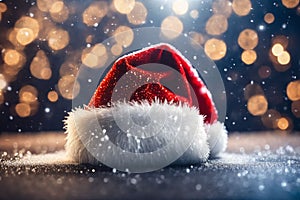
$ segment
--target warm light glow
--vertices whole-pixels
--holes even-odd
[[[50,15],[53,21],[56,22],[60,23],[66,21],[68,19],[69,15],[69,10],[67,6],[61,1],[58,1],[54,3],[51,7],[49,11],[50,13]]]
[[[19,64],[19,63],[21,60],[22,55],[17,51],[15,50],[9,49],[4,51],[4,55],[3,59],[6,64],[11,66]]]
[[[293,101],[295,101],[300,100],[300,80],[295,80],[297,81],[293,81],[289,83],[286,90],[288,98]]]
[[[228,16],[229,18],[232,12],[232,3],[228,0],[216,0],[213,2],[212,9],[214,14],[219,14],[223,15],[228,18]]]
[[[69,36],[68,32],[62,29],[52,29],[48,34],[48,45],[51,49],[56,50],[60,50],[66,47],[69,43]]]
[[[25,85],[27,86],[24,86],[20,89],[19,94],[19,98],[20,102],[28,103],[32,103],[38,100],[37,98],[38,94],[38,92],[36,88],[35,87],[30,85]]]
[[[0,105],[3,104],[5,99],[3,94],[1,90],[0,91]]]
[[[67,61],[63,63],[60,68],[59,72],[60,76],[71,75],[76,76],[79,70],[79,64],[77,64],[71,61]]]
[[[198,10],[191,10],[190,13],[190,17],[194,19],[197,19],[199,17],[199,13]]]
[[[275,19],[274,15],[271,13],[267,13],[264,17],[264,21],[269,24],[273,23]]]
[[[204,36],[200,33],[192,31],[192,32],[189,33],[189,35],[192,39],[192,44],[197,43],[195,44],[202,45],[203,45],[205,41]]]
[[[39,79],[42,79],[47,80],[51,78],[52,72],[52,71],[50,67],[49,61],[44,51],[40,50],[39,50],[36,55],[33,59],[30,65],[30,71],[33,76]]]
[[[291,110],[295,117],[300,118],[300,100],[292,102],[291,109]]]
[[[262,66],[261,68],[260,66],[258,73],[260,77],[264,79],[269,77],[271,74],[271,68],[267,66]]]
[[[80,86],[76,79],[73,75],[67,75],[62,77],[61,77],[59,81],[58,82],[58,88],[61,95],[63,97],[70,100],[74,98],[79,94]]]
[[[23,118],[26,117],[30,116],[31,112],[31,109],[29,104],[25,103],[19,103],[15,106],[15,110],[18,115],[19,116]]]
[[[174,16],[168,16],[162,21],[161,26],[161,31],[164,37],[168,38],[169,39],[174,39],[176,38],[182,33],[183,29],[183,24],[180,20],[180,19]]]
[[[116,44],[111,47],[111,51],[113,55],[118,56],[122,53],[123,50],[121,45]]]
[[[53,3],[49,11],[51,13],[58,13],[62,11],[64,7],[64,2],[62,1],[57,1]]]
[[[272,43],[273,45],[277,44],[277,43],[282,45],[285,50],[288,46],[289,41],[287,37],[288,36],[281,35],[279,35],[273,38],[272,39]]]
[[[282,65],[286,65],[289,64],[290,60],[290,55],[287,51],[283,51],[277,58],[278,63]]]
[[[271,50],[273,55],[275,56],[279,56],[283,53],[284,49],[282,45],[278,43],[277,43],[273,45],[272,50]]]
[[[188,11],[189,5],[187,1],[185,0],[175,0],[174,2],[173,0],[172,8],[175,14],[179,15],[183,15]]]
[[[132,29],[130,27],[126,26],[119,26],[115,31],[113,35],[116,42],[126,48],[126,47],[130,46],[134,38],[134,33]]]
[[[251,1],[249,0],[233,0],[232,4],[232,8],[235,13],[240,16],[244,16],[248,15],[252,7]]]
[[[219,39],[212,38],[212,39],[207,40],[204,47],[204,50],[207,56],[211,58],[213,60],[219,60],[225,56],[226,54],[227,49],[226,44],[223,40],[219,40]]]
[[[247,50],[243,51],[243,52],[241,56],[242,61],[246,64],[249,65],[253,64],[256,60],[257,59],[257,55],[255,51],[253,50]]]
[[[56,102],[58,99],[58,95],[56,91],[50,91],[47,96],[49,101],[52,102]]]
[[[247,104],[247,108],[250,113],[255,116],[263,115],[267,110],[268,108],[268,103],[265,97],[266,96],[260,95],[256,95],[251,97],[250,97]]]
[[[206,32],[211,35],[220,35],[226,31],[228,27],[228,24],[227,19],[224,15],[216,14],[212,16],[208,19],[208,20],[206,24]]]
[[[116,10],[122,14],[129,14],[133,9],[135,5],[135,0],[113,0],[114,8],[115,6]]]
[[[7,11],[7,7],[5,3],[0,2],[0,13],[3,13]]]
[[[96,1],[98,2],[93,2],[83,13],[82,15],[83,21],[87,26],[95,26],[97,27],[102,18],[106,15],[108,11],[108,7],[107,2],[101,1]]]
[[[277,125],[280,130],[284,130],[288,129],[289,125],[289,122],[285,117],[281,117],[279,120],[278,118]]]
[[[248,100],[253,96],[258,95],[264,95],[263,89],[262,88],[259,84],[255,83],[249,83],[249,85],[248,83],[244,89],[244,97],[247,101]]]
[[[95,68],[99,68],[104,66],[108,58],[106,47],[103,44],[99,43],[94,46],[90,48],[87,48],[82,51],[81,59],[82,63],[88,67]]]
[[[40,27],[38,21],[36,19],[26,16],[22,16],[15,24],[15,28],[17,32],[21,29],[26,28],[25,31],[25,33],[27,29],[28,33],[28,37],[29,39],[22,39],[26,41],[29,40],[33,40],[38,36]],[[32,33],[28,31],[29,28],[32,32]],[[24,36],[22,37],[24,38]],[[26,36],[26,33],[25,34]]]
[[[1,91],[6,88],[7,84],[7,82],[3,74],[0,74],[0,91]]]
[[[300,0],[282,0],[282,3],[285,7],[290,8],[295,8],[297,5],[298,7],[299,1]]]
[[[276,129],[277,128],[277,124],[278,120],[281,116],[279,112],[273,109],[268,110],[264,115],[262,115],[261,119],[265,127],[270,128]]]
[[[34,34],[32,30],[33,29],[26,28],[22,28],[18,30],[16,36],[17,41],[22,45],[24,45],[24,46],[31,43],[35,38],[34,39]]]
[[[249,29],[245,29],[239,34],[238,41],[239,46],[245,50],[253,49],[257,46],[258,42],[258,37],[257,33],[253,30]]]
[[[127,18],[130,23],[134,25],[140,25],[145,23],[146,21],[147,16],[148,12],[146,8],[143,3],[139,2],[136,2],[134,7],[130,13],[128,15],[127,13]]]

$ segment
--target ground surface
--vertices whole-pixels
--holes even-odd
[[[275,132],[268,133],[232,134],[229,139],[228,150],[221,157],[199,165],[179,167],[169,167],[155,172],[140,174],[131,174],[120,172],[101,166],[79,165],[66,159],[63,149],[65,135],[56,133],[17,135],[0,135],[0,199],[104,199],[110,198],[117,199],[155,199],[161,198],[172,199],[197,199],[201,198],[230,199],[300,199],[300,133],[288,134]]]

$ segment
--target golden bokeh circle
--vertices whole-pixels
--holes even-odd
[[[246,64],[249,65],[253,64],[256,60],[257,59],[257,55],[255,51],[253,50],[247,50],[243,51],[243,52],[241,56],[242,61]]]
[[[207,40],[204,46],[204,50],[206,54],[210,59],[215,60],[219,60],[225,56],[226,54],[227,49],[226,44],[223,40],[219,40],[219,39],[212,38],[212,39]]]
[[[284,49],[282,45],[279,43],[277,43],[273,45],[271,51],[274,56],[279,56],[283,53]]]
[[[38,97],[38,91],[34,86],[30,85],[26,85],[22,87],[19,92],[19,101],[25,103],[33,103],[37,101],[38,100],[37,95]]]
[[[53,29],[48,33],[47,37],[48,41],[48,46],[52,49],[58,51],[56,50],[60,50],[66,47],[69,43],[69,33],[66,31],[62,29]]]
[[[282,117],[278,119],[277,123],[277,127],[281,130],[287,130],[289,127],[289,120],[287,118],[283,117]]]
[[[144,4],[140,2],[136,2],[134,7],[131,12],[127,14],[127,18],[130,23],[134,25],[140,25],[145,23],[148,13],[147,9],[144,5]]]
[[[252,6],[252,5],[250,0],[233,0],[232,4],[232,8],[235,13],[240,16],[244,16],[248,15],[251,10]]]
[[[168,38],[169,39],[174,39],[176,38],[182,33],[183,29],[183,24],[179,18],[175,16],[168,16],[162,21],[161,26],[161,31],[164,37]]]
[[[0,14],[6,12],[7,11],[7,7],[5,3],[0,2]]]
[[[232,2],[228,0],[216,0],[213,2],[212,9],[214,14],[219,14],[223,15],[228,18],[228,16],[229,18],[232,12]]]
[[[186,14],[187,10],[188,12],[189,5],[187,1],[185,0],[176,0],[174,1],[173,1],[172,5],[172,9],[175,14],[178,15],[182,15]]]
[[[31,112],[31,108],[29,104],[25,103],[19,103],[15,106],[15,110],[18,116],[23,118],[26,117],[30,116]]]
[[[282,4],[287,8],[294,8],[298,6],[299,2],[299,0],[282,0]]]
[[[210,17],[206,23],[206,27],[205,28],[207,33],[211,35],[220,35],[226,31],[228,27],[228,25],[227,18],[223,15],[218,14],[214,14],[214,15]]]
[[[113,4],[115,8],[119,13],[124,14],[129,14],[133,9],[135,5],[135,0],[113,0]]]
[[[273,109],[269,109],[266,113],[261,116],[262,123],[263,123],[265,127],[275,129],[277,128],[277,124],[278,120],[281,116],[281,114],[277,111]]]
[[[13,66],[19,64],[22,58],[21,59],[22,55],[16,50],[12,49],[7,49],[9,50],[5,50],[4,53],[3,59],[6,64],[10,66]]]
[[[79,93],[80,88],[80,84],[76,81],[76,78],[72,75],[66,75],[62,77],[61,77],[59,81],[58,82],[58,88],[61,95],[63,97],[70,100],[76,97]]]
[[[58,95],[56,91],[52,91],[48,92],[48,93],[47,97],[50,102],[56,102],[58,99]]]
[[[255,116],[259,116],[264,114],[267,111],[268,107],[268,102],[264,95],[255,95],[251,97],[250,97],[247,104],[247,108],[250,113]]]
[[[288,98],[293,101],[295,101],[300,100],[300,80],[295,80],[297,81],[293,81],[289,83],[286,90]]]
[[[245,29],[239,34],[238,41],[239,46],[245,50],[253,49],[257,46],[258,42],[258,37],[257,32],[251,29]]]
[[[291,59],[290,55],[287,51],[283,51],[277,58],[278,63],[282,65],[286,65],[290,63],[290,59]]]
[[[271,13],[266,13],[264,17],[264,21],[269,24],[273,23],[275,20],[275,16]]]
[[[134,37],[134,33],[132,29],[130,27],[126,26],[120,26],[115,30],[114,34],[114,38],[116,42],[126,48],[126,47],[130,46],[133,41]]]
[[[35,39],[34,34],[32,30],[33,29],[26,28],[22,28],[18,30],[16,36],[17,41],[22,45],[24,45],[24,46],[29,44]]]

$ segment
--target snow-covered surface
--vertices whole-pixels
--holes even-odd
[[[0,199],[18,199],[22,198],[41,199],[81,199],[118,198],[133,199],[150,198],[159,199],[164,198],[173,199],[183,198],[244,199],[299,199],[300,193],[300,133],[289,134],[278,132],[270,132],[268,133],[234,134],[229,136],[227,153],[223,153],[217,158],[201,164],[193,165],[168,167],[151,173],[133,174],[121,172],[104,166],[80,165],[72,162],[65,157],[66,152],[62,150],[61,143],[65,141],[65,136],[61,134],[41,135],[27,135],[25,140],[19,135],[0,135]],[[48,146],[39,147],[36,141],[44,138],[48,139]],[[40,154],[29,153],[27,148],[41,150]],[[5,149],[2,144],[6,141],[10,141],[11,147]],[[53,152],[55,148],[61,151]],[[6,142],[6,148],[10,143]],[[43,151],[48,148],[48,152]]]

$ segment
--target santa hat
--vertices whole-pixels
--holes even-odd
[[[65,147],[68,154],[75,162],[82,163],[99,164],[102,160],[96,159],[97,155],[115,157],[109,159],[117,161],[121,159],[116,151],[106,155],[109,150],[99,150],[98,146],[103,145],[98,141],[110,140],[114,145],[119,146],[121,150],[141,154],[159,149],[165,142],[172,141],[172,137],[179,134],[184,130],[185,135],[178,139],[169,150],[177,152],[189,138],[193,136],[192,141],[180,157],[173,162],[177,164],[193,164],[207,161],[208,157],[215,157],[226,149],[227,141],[227,132],[223,124],[218,121],[218,115],[210,93],[199,77],[197,72],[185,57],[171,45],[160,43],[124,56],[115,61],[99,85],[87,106],[73,110],[65,120],[65,125],[67,136],[67,141]],[[152,132],[157,132],[163,137],[165,141],[151,140],[146,136],[153,136]],[[161,162],[153,157],[151,162]],[[130,161],[133,165],[136,161]],[[176,120],[180,119],[180,124]],[[140,133],[141,129],[144,135]],[[151,68],[151,66],[159,66]]]

